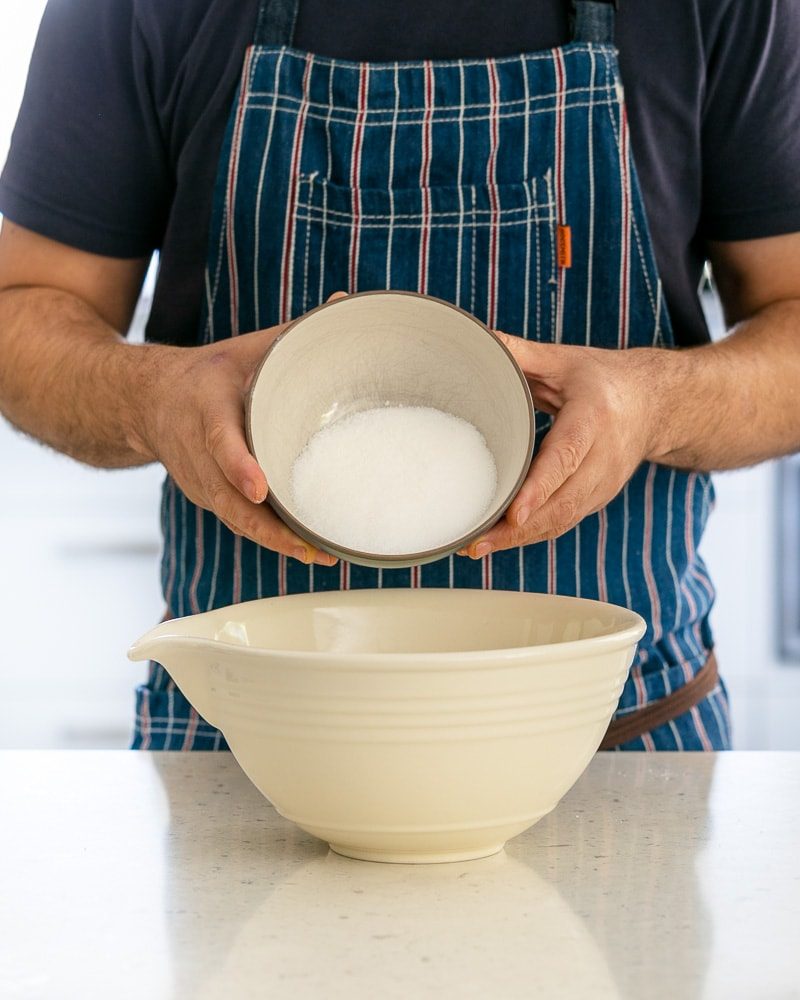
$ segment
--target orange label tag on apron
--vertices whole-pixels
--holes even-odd
[[[570,268],[572,264],[571,227],[560,224],[557,228],[557,250],[558,266],[561,268]]]

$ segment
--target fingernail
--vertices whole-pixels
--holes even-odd
[[[318,552],[315,560],[316,564],[328,567],[333,567],[338,563],[338,559],[328,553]]]
[[[522,506],[518,511],[516,520],[517,526],[522,526],[528,519],[532,510],[526,506]]]
[[[481,558],[491,553],[492,549],[492,545],[490,543],[483,541],[485,542],[481,542],[475,546],[475,558]]]
[[[262,487],[252,480],[248,480],[246,484],[246,493],[253,503],[261,503],[265,498]]]
[[[301,545],[296,547],[293,552],[294,557],[303,563],[308,564],[312,562],[316,555],[316,549],[310,546]]]

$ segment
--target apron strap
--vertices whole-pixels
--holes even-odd
[[[299,4],[299,0],[260,0],[253,44],[259,46],[279,47],[292,45]]]
[[[570,0],[571,12],[571,30],[572,40],[576,42],[603,44],[613,44],[615,36],[615,23],[618,0]]]
[[[700,703],[712,692],[719,682],[718,666],[713,650],[706,663],[690,681],[663,698],[655,701],[625,716],[612,720],[599,748],[601,751],[613,749],[617,746],[639,737],[675,719]]]
[[[571,0],[571,13],[572,39],[577,42],[591,42],[599,44],[614,44],[615,16],[619,0]],[[299,0],[260,0],[254,39],[255,46],[290,46],[293,41],[294,30],[298,12]]]

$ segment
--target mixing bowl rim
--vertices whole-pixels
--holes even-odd
[[[166,633],[158,636],[158,642],[167,642],[172,639],[179,639],[181,643],[192,648],[219,649],[222,645],[248,657],[257,656],[261,659],[306,661],[313,660],[315,665],[338,664],[357,666],[371,664],[374,669],[395,666],[417,667],[428,672],[437,668],[445,669],[469,666],[478,669],[493,665],[484,661],[501,659],[506,661],[580,658],[580,651],[592,658],[599,655],[637,643],[644,634],[647,625],[633,624],[623,631],[600,636],[557,643],[545,643],[524,647],[497,647],[459,652],[421,651],[412,653],[398,652],[347,652],[308,650],[284,650],[242,645],[233,642]],[[148,659],[147,655],[137,659]]]
[[[378,670],[395,668],[444,671],[461,668],[480,669],[498,665],[486,661],[503,660],[502,667],[523,660],[562,660],[597,656],[638,643],[646,632],[647,623],[638,613],[630,609],[596,600],[563,595],[537,595],[531,596],[556,598],[585,605],[596,605],[605,609],[612,608],[628,617],[630,622],[616,631],[597,636],[528,646],[497,647],[488,649],[446,652],[442,651],[396,652],[352,652],[309,650],[283,650],[258,646],[247,646],[225,640],[165,631],[153,636],[148,632],[129,648],[128,658],[140,660],[149,658],[146,650],[161,642],[176,640],[195,649],[203,648],[214,649],[224,646],[246,656],[269,660],[305,661],[314,667],[343,665],[369,667]],[[295,594],[254,600],[212,609],[204,614],[215,614],[267,601],[290,601],[319,595]],[[428,588],[418,591],[410,591],[406,588],[381,588],[381,593],[452,593],[450,588]],[[162,622],[152,633],[173,623],[191,621],[197,615],[188,615]]]
[[[290,332],[314,314],[353,299],[371,296],[404,296],[431,301],[460,313],[483,331],[504,353],[520,383],[527,403],[528,427],[527,457],[515,482],[501,503],[490,516],[469,532],[443,545],[422,551],[398,553],[379,553],[349,548],[323,536],[311,529],[270,490],[265,501],[302,537],[324,551],[348,557],[354,561],[365,560],[382,564],[387,568],[419,560],[427,562],[454,553],[479,537],[501,518],[510,505],[526,478],[532,461],[536,430],[534,406],[531,391],[524,373],[511,352],[502,341],[493,334],[490,328],[473,314],[459,306],[438,297],[408,290],[376,289],[349,294],[324,302],[290,321],[270,345],[254,372],[245,402],[245,431],[249,451],[256,457],[251,427],[254,395],[261,374],[269,358]]]

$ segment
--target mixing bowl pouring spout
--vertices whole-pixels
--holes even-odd
[[[164,622],[149,631],[132,644],[128,651],[128,658],[134,661],[154,660],[168,667],[172,660],[195,641],[204,637],[199,635],[193,636],[189,634],[187,630],[180,628],[182,620]]]
[[[152,660],[164,666],[187,698],[200,714],[210,723],[217,714],[209,682],[209,667],[215,657],[213,651],[224,645],[203,632],[202,627],[196,627],[203,615],[165,621],[141,637],[128,649],[128,659],[135,661]]]

